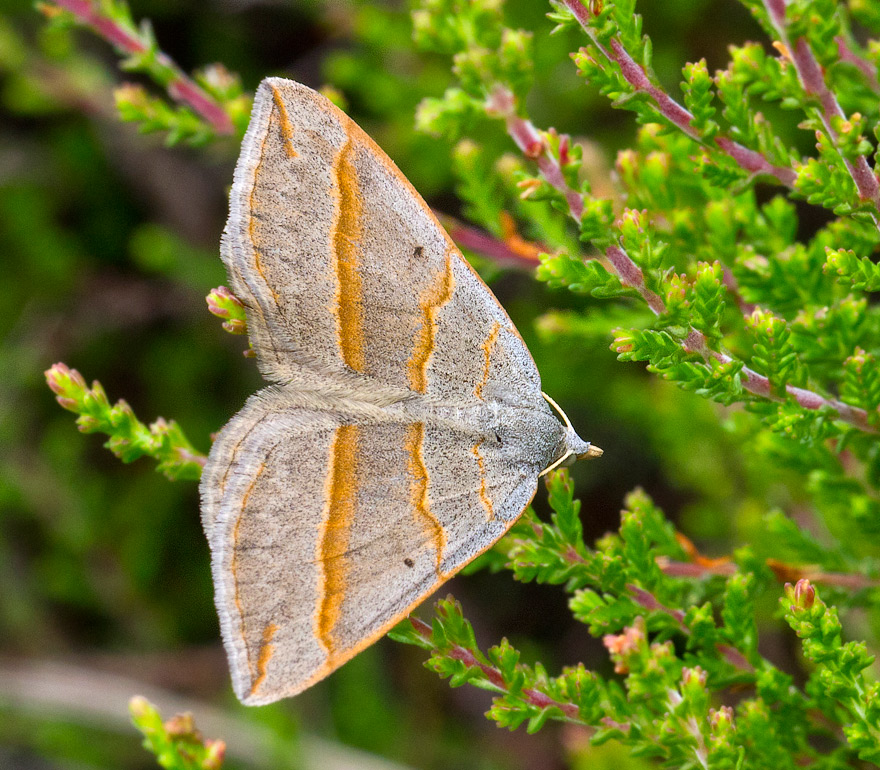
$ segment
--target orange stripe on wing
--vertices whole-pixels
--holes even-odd
[[[343,362],[353,370],[360,372],[365,371],[363,316],[363,288],[360,270],[360,243],[362,236],[362,203],[357,173],[351,158],[354,148],[351,140],[347,139],[334,160],[333,175],[335,182],[336,209],[331,232],[331,240],[336,277],[335,305],[332,309],[337,319],[337,335]]]
[[[434,225],[445,241],[450,252],[455,260],[469,271],[472,277],[485,291],[484,298],[490,301],[507,316],[506,312],[479,275],[462,255],[460,251],[419,193],[382,149],[340,109],[328,101],[322,107],[348,127],[349,136],[356,136],[360,146],[382,164],[418,204],[426,217]],[[509,330],[522,341],[521,335],[511,323]]]
[[[479,494],[481,501],[487,512],[488,521],[494,520],[495,516],[493,505],[488,495],[488,490],[486,480],[484,460],[479,450],[483,442],[482,440],[474,445],[471,450],[477,462],[480,479],[480,485]]]
[[[257,676],[248,694],[249,697],[254,695],[265,680],[267,673],[267,667],[274,653],[275,647],[271,642],[275,634],[280,629],[276,624],[270,623],[264,628],[262,636],[262,642],[257,663]]]
[[[484,365],[482,377],[475,387],[474,394],[478,399],[483,400],[483,389],[488,381],[490,373],[490,360],[492,350],[497,340],[501,327],[502,326],[497,320],[493,325],[487,338],[481,346],[484,356]]]
[[[432,541],[437,551],[435,569],[437,576],[442,580],[446,578],[441,569],[441,563],[447,542],[445,530],[430,509],[428,497],[429,478],[423,455],[424,431],[424,423],[412,423],[408,426],[405,441],[405,449],[408,455],[407,468],[411,478],[411,503],[417,517]]]
[[[427,389],[427,367],[434,350],[437,327],[436,319],[440,310],[451,298],[454,292],[455,282],[452,271],[451,254],[447,249],[444,269],[435,275],[431,284],[421,295],[419,304],[422,315],[421,324],[415,335],[414,348],[407,365],[407,371],[410,388],[419,393],[425,393]]]
[[[293,147],[293,126],[290,120],[287,110],[280,93],[277,88],[272,87],[273,95],[273,100],[278,110],[280,126],[284,140],[283,144],[285,151],[290,158],[296,158],[298,154]]]
[[[329,664],[338,652],[334,631],[339,620],[347,586],[347,576],[349,565],[347,555],[351,529],[355,517],[358,479],[359,430],[356,425],[343,425],[336,430],[330,449],[330,459],[326,485],[327,492],[324,517],[317,541],[316,563],[319,571],[316,622],[316,637],[327,652]]]

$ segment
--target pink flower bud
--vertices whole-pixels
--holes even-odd
[[[223,323],[222,326],[226,331],[232,334],[242,335],[247,333],[247,323],[239,319],[234,319]]]
[[[815,590],[808,579],[800,579],[797,583],[794,589],[794,598],[796,606],[807,610],[813,606],[815,599]]]
[[[207,749],[202,765],[205,770],[219,770],[225,757],[226,745],[223,740],[211,740],[204,742]]]
[[[684,668],[682,672],[682,681],[685,686],[690,685],[697,685],[700,687],[705,687],[707,679],[707,672],[697,665],[695,668]]]
[[[244,308],[243,304],[226,286],[220,286],[210,291],[206,298],[206,302],[211,313],[222,318],[229,318],[230,314],[230,307]]]
[[[70,397],[75,396],[87,389],[86,382],[80,373],[75,369],[71,369],[61,362],[55,364],[44,372],[49,388],[58,395]]]
[[[709,715],[709,720],[711,729],[716,732],[720,728],[724,729],[733,726],[734,713],[732,707],[724,705],[717,710],[710,708]]]
[[[169,736],[175,737],[192,738],[199,738],[199,734],[196,729],[194,719],[192,713],[185,713],[176,715],[165,722],[164,727]]]

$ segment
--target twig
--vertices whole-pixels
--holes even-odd
[[[537,128],[528,120],[519,116],[516,111],[515,95],[504,86],[497,86],[486,105],[488,112],[496,114],[504,119],[509,134],[525,156],[535,161],[542,174],[549,184],[564,194],[571,216],[579,223],[585,209],[583,196],[568,186],[560,168],[553,157],[547,153],[544,140]]]
[[[867,412],[863,409],[851,406],[837,399],[827,398],[806,389],[786,384],[785,390],[787,394],[802,407],[811,410],[829,408],[835,411],[840,419],[867,433],[877,433],[876,429],[869,424]],[[784,400],[775,395],[769,378],[744,365],[739,371],[742,387],[751,394],[773,401]],[[724,365],[736,361],[730,355],[709,349],[707,338],[701,332],[692,329],[684,345],[686,351],[699,353],[707,361],[711,358]]]
[[[695,578],[701,578],[712,575],[728,577],[734,575],[738,570],[737,564],[730,562],[707,564],[672,560],[664,556],[657,556],[656,562],[664,574],[672,577]]]
[[[126,463],[147,455],[158,461],[158,469],[170,479],[198,480],[207,458],[193,448],[177,423],[160,417],[148,426],[139,421],[127,402],[120,400],[111,406],[103,387],[95,380],[90,389],[80,373],[58,362],[45,372],[46,381],[60,406],[79,415],[76,422],[80,431],[87,433],[102,432],[110,437],[105,446]]]
[[[838,145],[839,135],[833,125],[833,118],[846,119],[846,115],[834,95],[826,85],[821,67],[805,38],[798,38],[793,45],[789,42],[785,17],[785,0],[764,0],[764,5],[782,44],[788,52],[797,72],[800,81],[807,94],[818,99],[821,106],[820,116],[828,136]],[[880,185],[865,157],[861,154],[854,162],[840,153],[842,158],[858,191],[861,200],[870,202],[875,210],[872,216],[876,225],[880,228],[877,215],[880,210]]]
[[[739,285],[736,279],[728,267],[726,265],[722,266],[724,284],[735,301],[743,315],[751,315],[757,306],[752,303],[746,302],[740,294]]]
[[[162,84],[173,99],[188,105],[208,123],[218,135],[232,135],[235,130],[232,120],[224,108],[211,96],[188,76],[181,69],[167,54],[159,51],[155,55],[155,61],[162,74]],[[131,56],[138,56],[147,53],[151,47],[147,40],[121,25],[114,19],[102,14],[100,8],[90,0],[52,0],[54,4],[70,12],[81,22],[113,45],[120,53]]]
[[[767,564],[774,574],[777,580],[782,583],[791,582],[795,583],[803,579],[856,591],[879,586],[880,582],[864,575],[829,572],[825,572],[815,565],[800,566],[790,565],[775,559],[768,559]]]
[[[636,289],[654,313],[659,315],[666,311],[665,304],[660,296],[646,288],[644,275],[640,267],[634,263],[622,248],[618,246],[611,246],[606,249],[605,256],[614,268],[623,283]]]
[[[878,83],[878,74],[876,66],[858,53],[852,50],[845,38],[840,35],[834,38],[838,48],[838,53],[841,59],[856,66],[865,76],[868,80],[870,85],[874,91],[880,91],[880,83]]]
[[[793,582],[806,578],[813,582],[836,586],[855,591],[880,586],[880,581],[863,575],[831,572],[825,572],[812,565],[802,566],[792,565],[773,559],[767,559],[766,563],[780,583]],[[737,565],[731,561],[713,560],[717,563],[680,562],[661,556],[655,560],[664,574],[672,577],[693,578],[703,578],[709,576],[717,576],[730,577],[738,571]]]
[[[487,103],[487,110],[504,118],[509,134],[523,153],[535,162],[545,180],[565,196],[571,217],[579,223],[585,209],[584,197],[568,185],[557,162],[547,150],[544,140],[535,126],[516,112],[514,94],[504,87],[497,87]],[[654,313],[659,316],[667,310],[663,299],[646,287],[642,271],[618,244],[607,248],[604,254],[624,284],[637,290]],[[840,419],[866,432],[873,433],[878,432],[869,424],[867,412],[835,399],[827,399],[811,391],[793,386],[786,386],[787,393],[801,406],[807,409],[816,410],[827,407],[837,412]],[[743,365],[739,373],[743,388],[754,395],[777,401],[783,400],[774,394],[768,378]],[[698,353],[707,361],[711,358],[723,364],[732,363],[735,359],[725,354],[711,350],[702,332],[692,328],[682,346],[687,352]]]
[[[580,711],[576,704],[569,702],[560,702],[533,688],[523,688],[516,695],[532,705],[542,709],[550,707],[558,708],[568,719],[583,724],[587,724],[580,716]],[[448,656],[465,663],[466,666],[479,668],[491,683],[500,690],[511,693],[500,671],[496,668],[479,661],[472,651],[459,645],[452,645]],[[415,631],[424,639],[430,643],[432,639],[432,627],[417,617],[411,616],[409,620]]]
[[[126,706],[133,693],[141,693],[160,706],[162,712],[172,714],[194,712],[204,733],[224,736],[236,767],[268,768],[277,766],[277,730],[242,714],[242,709],[234,710],[193,694],[199,687],[179,673],[179,669],[218,671],[214,647],[196,648],[189,647],[147,658],[143,654],[93,653],[53,659],[6,655],[0,663],[0,701],[20,718],[58,719],[69,725],[94,730],[97,726],[104,734],[117,733],[126,741],[133,742],[131,721]],[[355,767],[374,770],[407,770],[407,766],[380,760],[376,756],[302,731],[297,736],[298,767],[304,770],[350,770]]]
[[[635,61],[617,39],[612,38],[607,47],[600,43],[590,25],[590,11],[578,0],[562,0],[589,37],[596,48],[610,61],[618,65],[623,76],[636,92],[643,93],[651,98],[660,113],[693,140],[704,146],[710,145],[690,123],[694,118],[692,113],[651,82],[643,67]],[[760,153],[743,146],[728,137],[718,136],[714,139],[716,145],[742,168],[752,174],[766,174],[774,177],[784,186],[793,187],[797,176],[794,170],[774,165]]]
[[[691,630],[684,621],[685,615],[681,610],[675,610],[667,607],[660,602],[649,591],[629,583],[626,587],[635,602],[640,606],[650,611],[660,611],[674,619],[683,633],[687,636],[691,636]],[[716,650],[733,666],[746,672],[753,673],[755,669],[743,654],[733,646],[722,643],[716,643]]]
[[[539,245],[530,243],[515,236],[501,240],[482,230],[465,224],[455,218],[435,212],[451,237],[460,247],[474,252],[501,266],[532,270],[538,263],[538,256],[543,249]]]

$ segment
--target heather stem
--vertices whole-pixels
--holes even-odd
[[[513,244],[505,240],[501,240],[482,230],[469,226],[454,218],[435,212],[448,233],[455,243],[460,247],[485,257],[500,266],[524,269],[533,269],[538,262],[538,255],[542,249],[531,243],[532,249],[525,248],[520,244]]]
[[[585,208],[583,196],[568,186],[557,162],[546,150],[545,141],[536,127],[528,120],[519,116],[516,111],[515,96],[510,90],[498,85],[487,103],[487,111],[504,118],[508,133],[526,157],[533,159],[547,182],[564,194],[572,217],[579,223]]]
[[[846,115],[832,92],[826,85],[822,69],[805,38],[798,38],[792,46],[787,36],[784,0],[763,0],[781,43],[785,46],[796,69],[799,79],[807,94],[818,99],[821,106],[820,115],[826,133],[837,145],[840,136],[834,127],[832,118],[846,119]],[[856,186],[860,199],[871,203],[875,210],[873,217],[875,224],[880,227],[876,214],[880,209],[880,184],[864,156],[860,154],[854,161],[840,154]]]
[[[691,630],[684,621],[686,615],[680,610],[675,610],[665,606],[650,592],[632,584],[628,584],[627,590],[638,605],[649,611],[657,611],[662,612],[672,618],[684,634],[690,636]],[[716,648],[726,661],[737,668],[750,673],[754,672],[754,668],[744,655],[733,646],[721,643],[717,643]]]
[[[614,268],[623,283],[637,290],[654,313],[659,315],[665,312],[665,305],[662,299],[646,287],[642,270],[632,260],[620,246],[611,246],[606,249],[605,256]]]
[[[568,185],[557,162],[547,150],[546,144],[540,132],[530,121],[517,114],[514,95],[506,88],[498,86],[487,103],[487,111],[505,119],[508,132],[523,154],[535,161],[544,179],[565,196],[571,215],[579,224],[585,208],[584,197]],[[663,299],[646,287],[642,271],[620,246],[614,245],[606,249],[605,255],[624,284],[636,289],[654,313],[659,316],[667,311]],[[875,433],[875,429],[869,424],[865,410],[854,407],[835,399],[827,399],[813,392],[788,385],[785,391],[802,407],[813,410],[828,407],[836,411],[840,419],[866,432]],[[744,389],[752,394],[771,400],[780,400],[773,393],[769,379],[744,365],[739,374]],[[706,360],[713,358],[721,363],[730,363],[734,360],[725,354],[712,351],[705,336],[699,331],[691,329],[686,339],[681,344],[686,351],[698,353]]]
[[[506,123],[508,132],[523,154],[534,160],[545,180],[564,195],[572,218],[579,223],[585,209],[584,197],[568,185],[556,160],[551,154],[546,152],[546,145],[538,129],[528,120],[518,115],[515,108],[515,97],[508,89],[498,86],[487,105],[488,110],[503,117]],[[664,312],[665,308],[661,298],[646,288],[642,271],[628,256],[623,249],[613,246],[606,249],[606,257],[613,266],[624,284],[637,290],[656,314]]]
[[[869,424],[867,411],[852,406],[836,399],[827,399],[809,390],[793,386],[787,384],[786,389],[787,394],[801,406],[807,409],[816,410],[827,407],[837,412],[839,419],[852,425],[865,432],[876,433],[876,429]],[[745,366],[739,371],[744,389],[753,394],[772,400],[779,400],[773,395],[770,380],[766,377]],[[734,360],[729,356],[720,352],[708,351],[709,355],[723,364],[730,363]],[[705,348],[699,351],[706,357]],[[703,341],[705,344],[705,338],[698,332]]]
[[[825,572],[814,566],[793,565],[774,559],[766,559],[767,565],[773,572],[779,582],[790,582],[805,578],[816,583],[822,583],[854,591],[880,586],[880,581],[863,575],[831,572]],[[732,561],[713,560],[709,563],[676,561],[660,555],[656,561],[662,572],[670,577],[695,578],[703,578],[714,575],[729,577],[738,571],[737,565]]]
[[[234,125],[226,110],[212,97],[183,72],[177,64],[163,52],[156,52],[155,60],[162,75],[163,84],[171,97],[177,101],[187,104],[209,124],[217,134],[229,135],[234,133]],[[89,27],[115,47],[121,53],[133,56],[141,55],[149,51],[150,45],[146,40],[126,28],[113,19],[103,14],[98,6],[90,0],[52,0],[55,4],[75,15],[80,22]]]
[[[738,283],[735,277],[727,266],[722,266],[723,274],[723,282],[728,291],[734,299],[741,312],[745,315],[751,315],[757,306],[755,304],[747,302],[741,296]]]
[[[690,123],[694,118],[692,113],[651,82],[643,67],[635,61],[617,39],[612,39],[607,47],[603,46],[596,37],[590,23],[590,11],[578,0],[562,0],[597,48],[609,61],[618,64],[623,76],[636,92],[644,93],[652,99],[660,113],[689,137],[704,146],[711,146]],[[745,147],[727,137],[719,136],[714,139],[716,145],[746,171],[755,174],[766,174],[774,177],[784,186],[793,187],[797,175],[792,169],[774,165],[760,153]]]
[[[533,688],[524,688],[516,694],[530,704],[542,709],[550,707],[558,708],[569,720],[583,724],[587,724],[580,716],[580,711],[576,704],[569,702],[560,702]],[[459,645],[452,645],[448,653],[449,656],[464,663],[468,666],[479,668],[491,684],[509,694],[510,690],[501,673],[498,669],[480,661],[472,651]],[[416,617],[412,616],[408,619],[415,631],[427,642],[432,643],[432,629],[430,625]]]
[[[834,39],[838,47],[838,53],[841,59],[856,66],[866,77],[871,87],[874,91],[880,90],[880,83],[878,83],[878,74],[876,66],[858,53],[852,50],[847,41],[842,36],[838,36]]]

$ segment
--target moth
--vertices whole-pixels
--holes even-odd
[[[367,134],[323,96],[291,80],[268,78],[260,84],[236,169],[221,251],[233,292],[245,304],[250,337],[261,373],[270,384],[251,397],[216,437],[200,484],[202,519],[211,550],[216,604],[236,695],[247,705],[265,704],[297,693],[320,680],[381,636],[444,582],[503,535],[531,501],[543,471],[575,458],[601,454],[552,413],[531,355],[505,311],[467,262],[412,185]]]

